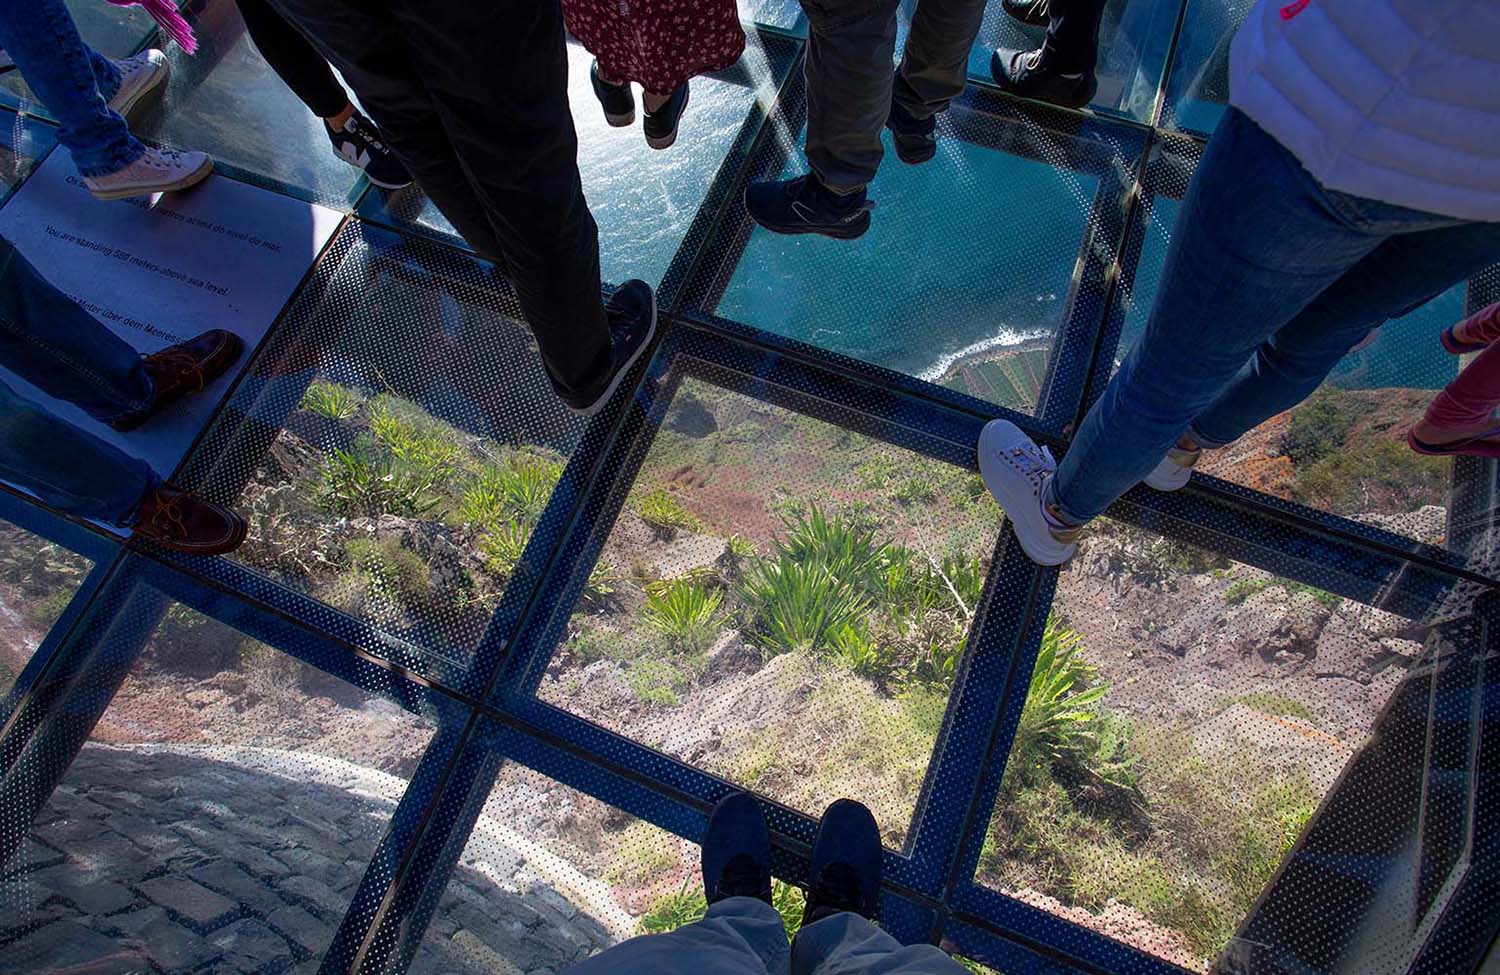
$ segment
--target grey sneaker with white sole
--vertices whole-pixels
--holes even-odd
[[[983,482],[1003,509],[1025,553],[1035,562],[1044,566],[1056,566],[1068,561],[1077,551],[1076,540],[1081,529],[1056,526],[1043,510],[1043,501],[1048,483],[1055,474],[1056,463],[1049,449],[1038,445],[1012,422],[998,419],[985,424],[978,445],[978,461]]]
[[[128,58],[111,60],[122,76],[119,88],[109,100],[108,106],[128,121],[135,108],[146,98],[159,90],[169,77],[170,71],[168,60],[162,51],[155,49],[148,49]]]
[[[1179,490],[1189,483],[1193,468],[1201,457],[1202,449],[1188,450],[1173,446],[1157,466],[1145,479],[1146,485],[1158,491],[1169,492]]]

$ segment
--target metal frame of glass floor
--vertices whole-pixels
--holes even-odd
[[[942,122],[943,156],[930,170],[905,170],[891,157],[871,194],[880,202],[871,234],[857,245],[783,242],[752,228],[740,201],[746,182],[800,166],[802,21],[793,4],[766,0],[745,10],[752,41],[743,66],[709,82],[718,132],[695,157],[688,119],[682,155],[701,169],[690,210],[673,214],[654,250],[663,324],[655,350],[607,411],[585,423],[562,416],[551,399],[507,287],[415,198],[386,196],[320,163],[288,168],[193,129],[193,113],[225,111],[215,72],[251,71],[226,0],[186,6],[205,40],[201,66],[182,66],[151,136],[214,150],[227,176],[344,209],[348,216],[177,472],[177,479],[221,500],[243,504],[287,465],[279,435],[295,425],[311,443],[304,399],[316,383],[388,391],[466,435],[538,452],[555,476],[513,533],[503,584],[425,625],[397,625],[368,598],[299,584],[268,557],[189,558],[131,544],[0,489],[0,514],[43,559],[74,559],[79,580],[0,705],[0,880],[21,884],[33,827],[62,828],[46,811],[68,788],[70,768],[101,728],[162,629],[184,614],[234,630],[273,657],[418,717],[419,759],[367,840],[359,883],[333,893],[334,933],[265,969],[335,973],[416,971],[455,872],[504,770],[519,766],[691,842],[700,836],[709,810],[737,781],[557,698],[548,670],[601,585],[595,574],[640,503],[637,480],[663,463],[709,397],[775,431],[822,448],[856,439],[925,479],[971,474],[980,426],[1003,415],[1058,451],[1144,321],[1174,210],[1221,103],[1223,43],[1245,0],[1116,0],[1106,21],[1101,102],[1080,114],[1009,100],[976,79]],[[1422,647],[1242,918],[1213,970],[1228,972],[1464,973],[1477,969],[1500,925],[1499,683],[1488,670],[1500,637],[1496,464],[1461,459],[1444,471],[1445,521],[1431,537],[1207,475],[1172,496],[1136,488],[1109,511],[1109,522],[1163,547],[1151,560],[1190,550],[1331,599],[1421,628]],[[1061,575],[1030,563],[998,520],[979,538],[987,567],[915,799],[888,828],[883,924],[901,940],[934,942],[1001,972],[1167,974],[1186,970],[1170,954],[1082,923],[1063,909],[975,880]],[[950,318],[950,285],[985,277],[1006,297],[1017,279],[1059,289],[1023,338],[1037,347],[1032,383],[943,383],[901,357]],[[663,208],[648,175],[666,154],[642,162],[584,158],[585,182],[600,222],[607,280],[653,267],[628,239],[629,227]],[[767,794],[778,877],[803,880],[817,810]],[[47,120],[10,112],[9,191],[53,148]],[[956,193],[975,214],[947,239],[902,215],[903,195]],[[122,13],[100,28],[120,55],[150,43],[150,28]],[[1493,270],[1447,298],[1449,310],[1500,300],[1500,273]],[[918,485],[908,503],[966,532],[973,518]],[[895,353],[849,339],[853,319],[872,316],[895,330]],[[596,189],[619,173],[648,188],[633,209]],[[305,525],[286,513],[287,538],[251,537],[257,552],[292,553]],[[1036,248],[999,260],[994,239],[1030,227]],[[750,488],[728,498],[724,524],[749,523]],[[983,41],[1012,33],[993,2]],[[803,476],[771,459],[760,485]],[[217,970],[205,954],[180,970]],[[864,269],[839,278],[831,259]]]

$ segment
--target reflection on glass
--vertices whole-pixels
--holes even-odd
[[[124,7],[92,0],[64,0],[83,41],[107,57],[124,58],[134,53],[155,31],[155,23],[142,7],[136,6]],[[45,106],[40,104],[17,71],[0,74],[0,105],[21,106],[30,113],[49,117]]]
[[[93,565],[89,560],[6,522],[0,521],[0,701],[4,701],[34,652],[65,608]]]
[[[539,695],[546,700],[815,816],[840,796],[858,796],[873,808],[891,847],[902,846],[983,582],[1000,517],[975,475],[698,380],[688,378],[681,386],[620,515]]]
[[[433,729],[431,723],[356,689],[176,604],[168,609],[146,648],[9,864],[0,946],[8,972],[29,975],[62,971],[201,971],[282,972],[319,958],[328,945]]]
[[[981,854],[979,882],[1192,970],[1204,971],[1226,944],[1342,770],[1368,740],[1377,715],[1424,651],[1429,628],[1303,584],[1114,522],[1103,521],[1088,535],[1061,579],[996,809]]]
[[[1162,124],[1167,127],[1207,134],[1212,133],[1222,116],[1229,97],[1229,51],[1233,34],[1254,4],[1252,0],[1188,0],[1172,66],[1166,84]]]

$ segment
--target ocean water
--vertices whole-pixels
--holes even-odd
[[[1052,336],[1060,326],[1097,179],[958,140],[943,119],[938,158],[918,168],[901,164],[886,140],[887,157],[869,193],[876,202],[871,231],[858,241],[836,241],[819,236],[785,237],[756,228],[717,309],[718,314],[879,365],[933,379],[960,353]],[[806,165],[799,146],[781,176],[798,175]]]

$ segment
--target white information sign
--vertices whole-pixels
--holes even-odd
[[[149,462],[164,477],[171,475],[231,383],[338,226],[342,214],[217,175],[185,192],[109,202],[97,201],[89,194],[65,150],[58,148],[0,210],[0,231],[47,279],[138,350],[147,354],[212,328],[230,329],[246,341],[247,356],[206,391],[181,400],[134,432],[120,435],[76,407],[50,398],[0,365],[0,377],[20,394],[52,408],[58,416]]]

